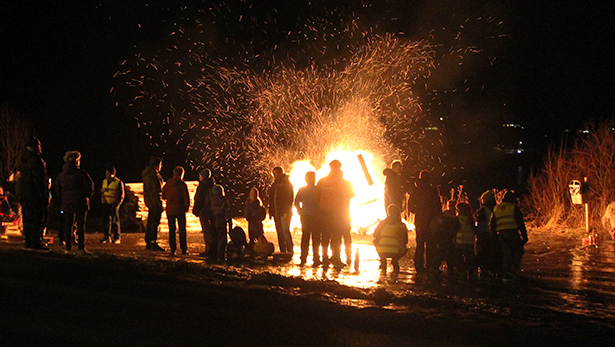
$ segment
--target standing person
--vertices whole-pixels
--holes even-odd
[[[249,240],[248,244],[251,252],[253,251],[253,246],[264,233],[263,226],[263,222],[266,217],[266,210],[259,196],[259,188],[253,187],[250,191],[243,210],[244,216],[248,222],[248,234]]]
[[[88,211],[90,210],[89,200],[94,191],[94,187],[93,182],[89,174],[84,170],[80,168],[80,162],[81,154],[77,151],[68,151],[63,158],[65,162],[61,171],[56,180],[56,195],[60,203],[60,212],[63,218],[64,238],[67,252],[71,250],[74,238],[73,231],[76,224],[77,242],[79,253],[85,254],[88,253],[85,249],[85,225]]]
[[[406,189],[406,185],[402,177],[402,161],[396,160],[391,163],[391,167],[383,170],[383,175],[385,176],[384,197],[385,210],[388,210],[388,206],[392,204],[398,206],[402,212],[403,211]]]
[[[189,209],[190,205],[190,199],[187,184],[183,181],[184,171],[183,167],[178,166],[173,169],[173,177],[166,182],[162,189],[162,197],[166,202],[166,213],[168,221],[169,231],[169,236],[170,254],[174,255],[177,249],[176,240],[176,228],[178,228],[180,246],[182,255],[188,255],[187,246],[186,213]]]
[[[439,268],[442,262],[446,262],[446,272],[449,276],[454,274],[454,258],[455,242],[457,233],[460,228],[460,224],[456,212],[456,205],[457,201],[452,199],[447,202],[447,209],[442,212],[440,216],[436,217],[431,223],[430,226],[434,239],[437,248],[435,268]]]
[[[209,204],[212,215],[212,243],[211,252],[209,259],[218,263],[222,263],[225,261],[226,251],[226,247],[228,239],[228,233],[231,228],[231,224],[230,205],[228,200],[225,195],[224,188],[220,185],[216,184],[212,189],[210,198],[209,199]]]
[[[151,157],[148,166],[142,171],[143,187],[143,195],[145,204],[148,209],[147,223],[146,227],[145,236],[146,249],[153,251],[165,251],[165,249],[159,246],[157,242],[158,230],[163,210],[163,205],[161,195],[164,182],[159,172],[162,167],[162,159],[157,157]]]
[[[313,171],[308,171],[305,176],[306,186],[300,188],[297,193],[294,204],[300,216],[302,228],[301,251],[301,265],[305,265],[309,249],[310,239],[312,239],[313,267],[317,267],[322,263],[319,252],[321,241],[321,235],[318,221],[319,215],[319,199],[318,190],[316,186],[316,173]]]
[[[275,167],[273,170],[274,181],[269,190],[269,200],[268,209],[269,217],[274,219],[280,252],[293,254],[294,247],[290,231],[290,224],[292,216],[292,210],[294,198],[294,191],[288,175],[286,175],[281,167]]]
[[[416,183],[415,189],[411,192],[408,204],[408,210],[415,215],[416,247],[414,258],[415,268],[418,274],[424,272],[426,268],[437,272],[437,246],[430,229],[430,225],[433,219],[440,215],[442,210],[438,191],[436,187],[432,185],[430,172],[425,170],[420,172],[419,179]]]
[[[201,257],[207,257],[210,251],[212,245],[211,226],[211,212],[208,201],[212,189],[215,184],[214,180],[211,176],[211,171],[205,167],[199,173],[199,184],[195,193],[194,199],[193,214],[198,217],[201,225],[205,247],[205,251],[199,254]]]
[[[499,273],[499,265],[501,261],[498,256],[501,254],[499,242],[497,238],[493,237],[489,231],[491,218],[496,202],[494,194],[490,189],[481,195],[479,199],[481,205],[479,209],[475,214],[475,218],[477,222],[476,249],[476,261],[481,273],[481,277],[488,272],[495,274]]]
[[[330,171],[328,175],[319,180],[317,185],[320,201],[322,232],[323,266],[328,266],[329,262],[336,267],[341,267],[345,264],[341,262],[341,243],[343,237],[344,239],[347,264],[350,266],[352,254],[352,242],[350,233],[351,229],[350,201],[355,195],[352,184],[343,178],[342,164],[338,160],[334,160],[329,163]],[[328,259],[328,252],[329,242],[331,245],[332,257]]]
[[[113,166],[109,166],[105,172],[105,179],[103,179],[101,193],[101,200],[103,212],[107,226],[104,231],[104,235],[100,242],[103,243],[108,243],[110,242],[118,244],[120,243],[121,228],[119,212],[120,207],[124,199],[125,193],[124,183],[116,177],[116,168]]]
[[[460,202],[456,204],[457,216],[460,227],[456,234],[454,251],[456,272],[461,280],[472,279],[476,277],[475,252],[475,247],[476,227],[470,204],[464,202]]]
[[[400,273],[399,259],[407,253],[408,233],[408,229],[401,219],[401,210],[398,206],[391,204],[387,209],[387,218],[379,223],[374,232],[373,237],[373,241],[380,258],[380,268],[382,272],[386,274],[387,266],[387,258],[390,258],[395,273]]]
[[[22,209],[23,225],[23,235],[25,239],[25,247],[34,249],[49,250],[42,243],[42,233],[45,223],[45,216],[49,202],[48,183],[46,164],[40,155],[42,151],[42,146],[37,138],[33,137],[27,140],[26,149],[21,158],[20,173],[20,177],[17,183],[17,197]]]
[[[504,278],[515,278],[520,268],[522,259],[524,252],[524,246],[528,241],[528,237],[523,215],[517,204],[517,199],[513,191],[507,191],[504,196],[501,203],[494,207],[490,223],[491,234],[497,236],[502,250],[502,261],[501,266]]]

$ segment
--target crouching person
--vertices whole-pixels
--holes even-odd
[[[390,258],[395,273],[400,273],[399,259],[407,253],[408,233],[408,229],[401,219],[401,209],[395,205],[390,205],[387,209],[387,218],[379,223],[374,232],[374,238],[373,242],[380,257],[380,268],[383,273],[386,273],[387,267],[387,258]]]

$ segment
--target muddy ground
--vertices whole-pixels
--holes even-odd
[[[100,234],[87,234],[88,247],[93,254],[84,256],[64,253],[60,245],[53,245],[51,252],[24,250],[17,238],[0,241],[0,346],[60,345],[111,346],[233,346],[237,345],[300,346],[480,346],[505,345],[612,346],[615,341],[614,263],[615,245],[610,241],[600,241],[597,246],[582,246],[577,234],[560,231],[532,231],[527,248],[521,280],[502,282],[485,279],[470,283],[416,276],[409,258],[402,261],[402,274],[381,276],[374,269],[376,262],[369,254],[362,255],[360,269],[327,270],[299,267],[297,257],[289,264],[265,264],[209,265],[196,255],[200,250],[198,234],[189,238],[192,255],[179,257],[144,251],[141,234],[124,234],[121,246],[96,243]],[[356,247],[368,247],[370,237],[357,237]]]

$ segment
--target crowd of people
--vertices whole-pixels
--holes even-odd
[[[158,243],[158,229],[164,211],[169,224],[169,251],[172,256],[178,251],[177,238],[179,233],[179,250],[183,256],[187,254],[186,215],[190,211],[199,218],[205,249],[200,255],[211,262],[221,263],[231,259],[231,252],[238,257],[271,255],[273,248],[264,235],[263,223],[267,217],[274,220],[280,254],[291,260],[294,248],[290,227],[294,206],[301,218],[300,265],[307,264],[311,241],[312,266],[348,267],[352,261],[352,244],[350,202],[355,195],[352,184],[344,178],[341,161],[334,160],[329,163],[329,174],[317,181],[315,171],[306,172],[305,185],[296,191],[282,167],[272,168],[273,182],[269,187],[265,204],[257,187],[252,187],[243,206],[243,214],[248,224],[247,236],[243,229],[233,225],[230,204],[223,187],[215,182],[209,169],[200,169],[198,186],[192,204],[181,165],[174,168],[172,177],[165,182],[160,174],[162,158],[152,157],[142,173],[144,202],[148,211],[144,238],[147,251],[166,252]],[[421,171],[413,187],[403,178],[401,161],[395,161],[383,173],[385,177],[384,202],[388,218],[379,222],[373,233],[373,242],[380,257],[380,268],[386,274],[389,258],[395,274],[400,272],[399,260],[408,253],[408,228],[402,217],[414,216],[416,246],[413,258],[416,273],[437,274],[442,272],[465,280],[475,278],[479,273],[502,277],[515,277],[520,268],[524,245],[528,239],[523,217],[512,191],[486,191],[480,198],[480,207],[475,213],[465,195],[443,199],[429,171]],[[16,189],[23,222],[23,232],[26,248],[47,249],[42,237],[51,196],[58,202],[61,225],[58,239],[70,251],[75,244],[79,252],[85,253],[85,227],[91,199],[94,195],[94,185],[89,173],[80,167],[80,152],[66,151],[62,172],[53,180],[48,180],[45,161],[41,158],[42,146],[36,138],[31,138],[22,157]],[[121,228],[119,210],[125,195],[124,183],[116,176],[116,169],[110,165],[106,170],[100,193],[103,214],[106,224],[100,243],[121,243]],[[3,219],[16,219],[3,195],[1,196]]]

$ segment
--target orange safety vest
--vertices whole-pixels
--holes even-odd
[[[380,237],[376,245],[376,249],[379,254],[399,254],[403,253],[406,249],[406,245],[404,242],[404,233],[407,233],[407,229],[403,223],[388,224],[381,230]]]
[[[103,185],[102,183],[103,191],[102,195],[103,197],[104,203],[111,204],[112,204],[116,203],[117,197],[117,191],[119,188],[120,181],[119,180],[114,178],[109,183],[107,179],[103,179]]]
[[[460,215],[458,218],[460,222],[460,226],[461,226],[456,235],[456,244],[474,244],[475,240],[475,227],[472,220],[468,216]]]
[[[502,202],[494,208],[493,214],[492,218],[496,218],[496,233],[504,230],[518,230],[518,227],[515,216],[515,210],[516,204],[511,202]]]

